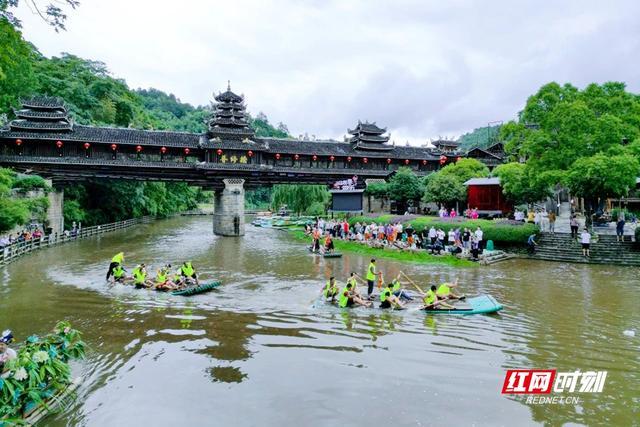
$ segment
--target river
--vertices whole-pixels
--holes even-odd
[[[276,230],[248,227],[245,238],[223,238],[212,235],[211,217],[184,217],[161,221],[33,253],[0,270],[0,329],[11,328],[19,341],[32,333],[45,334],[58,320],[67,319],[82,332],[89,347],[86,360],[73,363],[74,375],[84,378],[76,402],[46,420],[46,425],[129,426],[207,426],[504,425],[638,425],[640,416],[640,282],[637,269],[512,260],[490,266],[459,269],[443,266],[412,264],[380,259],[378,265],[388,278],[402,270],[423,284],[459,277],[466,294],[489,293],[506,306],[499,316],[428,316],[412,310],[388,312],[357,310],[345,312],[312,304],[330,273],[342,279],[351,271],[364,272],[369,260],[360,255],[346,254],[340,259],[325,259],[309,254],[301,243]],[[219,278],[224,285],[210,293],[187,298],[105,284],[104,274],[112,254],[125,250],[127,266],[144,261],[155,270],[162,263],[191,259],[203,277]],[[523,397],[500,394],[506,370],[520,368],[609,371],[602,393],[563,393],[579,397],[579,404],[532,404]],[[635,338],[622,333],[626,330],[636,330]]]

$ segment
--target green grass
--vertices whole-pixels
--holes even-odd
[[[373,248],[361,243],[352,242],[335,239],[334,244],[337,251],[348,252],[380,258],[391,259],[404,262],[410,262],[426,264],[442,264],[457,267],[466,267],[478,265],[476,263],[448,255],[438,256],[433,256],[422,250],[415,252],[377,248]],[[299,240],[310,243],[310,237],[305,235],[303,231],[297,230],[288,230],[290,235]]]

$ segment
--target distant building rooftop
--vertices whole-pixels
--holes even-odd
[[[473,178],[469,180],[464,183],[465,186],[474,185],[500,185],[500,178],[496,177],[492,177],[494,178]]]

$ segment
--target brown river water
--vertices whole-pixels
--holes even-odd
[[[506,306],[501,314],[468,316],[426,315],[415,310],[386,312],[361,309],[346,311],[313,303],[327,277],[332,274],[342,279],[352,270],[364,273],[369,257],[345,253],[343,259],[325,259],[312,255],[284,232],[248,226],[245,238],[222,238],[212,235],[211,217],[183,218],[166,220],[33,253],[0,270],[0,329],[11,328],[19,341],[33,333],[44,334],[60,319],[67,319],[83,332],[89,348],[86,360],[73,363],[74,375],[84,379],[75,402],[43,423],[52,426],[310,426],[617,425],[640,425],[640,280],[637,268],[576,265],[523,260],[459,269],[445,266],[412,264],[380,259],[378,265],[388,278],[402,270],[423,285],[459,276],[465,294],[489,293]],[[155,270],[162,263],[192,259],[202,276],[221,280],[223,285],[213,292],[187,298],[105,284],[104,277],[111,256],[125,250],[129,272],[134,263],[145,262]],[[524,398],[501,394],[506,369],[608,370],[603,392],[564,394],[579,397],[579,404],[532,404]],[[622,333],[635,330],[635,338]]]

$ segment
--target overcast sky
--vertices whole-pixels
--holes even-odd
[[[402,1],[349,0],[323,1],[243,1],[81,0],[81,7],[68,13],[67,31],[57,34],[22,5],[18,14],[23,20],[23,35],[49,57],[64,52],[105,62],[114,76],[125,79],[132,88],[156,87],[192,104],[205,104],[230,81],[233,91],[245,94],[249,112],[265,112],[272,123],[285,122],[294,136],[304,132],[327,138],[339,138],[359,120],[370,120],[388,128],[396,142],[422,143],[439,136],[455,136],[493,121],[513,119],[531,93],[548,81],[569,82],[581,87],[591,82],[624,81],[633,92],[640,92],[640,1]]]

